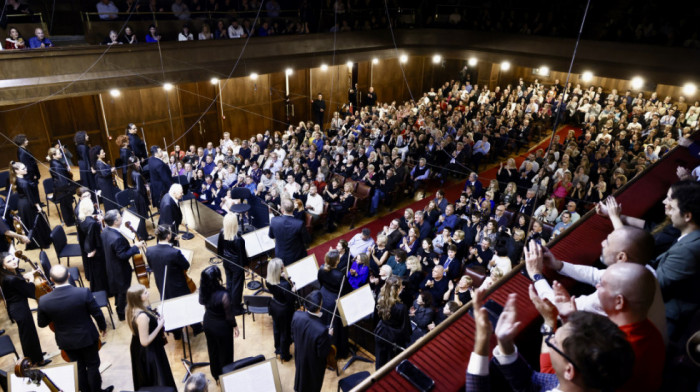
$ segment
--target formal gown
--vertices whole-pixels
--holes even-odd
[[[20,218],[24,224],[28,229],[33,229],[32,237],[36,242],[33,241],[27,244],[27,249],[37,249],[37,244],[42,248],[47,248],[50,244],[49,231],[48,226],[44,224],[43,219],[39,218],[43,223],[35,228],[39,214],[35,205],[40,203],[39,192],[36,183],[23,178],[17,178],[17,185],[14,193],[12,197],[17,197],[16,204],[17,211]]]
[[[1,285],[4,297],[6,302],[9,315],[14,319],[18,327],[20,341],[23,355],[30,358],[33,363],[40,363],[43,359],[42,350],[33,317],[28,302],[28,298],[35,298],[35,285],[25,280],[22,276],[16,275],[9,275],[2,280]]]
[[[85,266],[85,274],[90,283],[90,288],[92,292],[101,291],[108,291],[107,269],[104,255],[104,251],[101,237],[102,227],[100,223],[91,215],[78,225],[84,240],[81,244],[86,254],[87,263]],[[92,257],[87,257],[87,254],[93,251],[96,251]]]
[[[50,163],[50,173],[54,183],[54,190],[53,197],[55,201],[59,203],[62,217],[64,222],[67,226],[72,226],[76,224],[72,209],[73,201],[73,197],[76,187],[72,181],[72,175],[65,163],[65,161],[52,159]]]
[[[209,355],[210,368],[212,376],[216,379],[222,374],[222,368],[227,365],[233,362],[234,329],[237,325],[228,293],[224,290],[219,290],[214,293],[205,305],[205,312],[203,320],[203,324],[205,335],[207,339],[207,347]]]
[[[149,203],[148,192],[146,186],[146,182],[141,171],[135,170],[131,171],[131,176],[134,186],[134,202],[131,208],[140,218],[140,224],[137,233],[141,239],[145,240],[148,236],[145,218],[149,216]]]
[[[390,311],[390,316],[388,320],[380,319],[374,331],[375,336],[375,368],[379,369],[393,358],[401,349],[406,347],[411,335],[411,326],[408,314],[408,309],[402,302],[397,302],[392,307]]]
[[[76,145],[78,160],[78,164],[80,172],[80,181],[81,185],[88,188],[92,190],[97,190],[97,184],[96,186],[95,176],[92,172],[90,165],[89,152],[89,147],[85,144],[78,144]]]
[[[235,238],[230,241],[224,239],[223,231],[221,231],[218,238],[217,249],[217,255],[224,260],[223,264],[226,277],[226,286],[230,295],[235,314],[242,314],[243,310],[242,301],[243,292],[245,277],[245,269],[249,263],[249,259],[245,249],[245,241],[238,233]]]
[[[170,366],[164,346],[166,343],[162,334],[158,334],[155,338],[148,346],[144,347],[141,345],[138,333],[132,336],[130,349],[131,353],[133,384],[135,391],[142,387],[155,386],[169,386],[177,388]],[[156,317],[148,312],[142,312],[138,314],[145,313],[149,319],[149,334],[153,332],[157,327],[158,321]],[[133,330],[138,331],[138,327],[134,318]]]
[[[267,287],[273,297],[270,306],[269,312],[272,317],[275,353],[280,355],[283,360],[291,359],[290,346],[292,342],[291,331],[291,325],[292,319],[295,309],[295,296],[288,281],[282,280],[279,285],[267,284]]]
[[[97,187],[101,192],[100,200],[104,206],[104,211],[109,211],[113,209],[119,209],[119,205],[116,201],[116,195],[118,188],[114,185],[112,173],[110,164],[98,160],[95,164],[95,169],[97,170],[96,177]]]
[[[334,269],[327,271],[322,267],[318,272],[318,280],[321,286],[321,293],[323,298],[321,319],[326,326],[330,326],[333,318],[334,333],[332,340],[337,349],[337,358],[346,358],[349,352],[347,327],[343,327],[342,321],[336,308],[336,302],[342,287],[342,292],[341,296],[349,293],[352,289],[350,285],[346,280],[343,284],[344,276],[344,271]],[[335,318],[332,317],[335,310]]]

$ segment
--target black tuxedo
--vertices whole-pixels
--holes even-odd
[[[307,255],[306,247],[310,242],[309,236],[304,226],[304,222],[291,216],[283,215],[272,218],[269,229],[269,237],[275,240],[275,256],[282,259],[285,266],[297,261]]]
[[[293,338],[295,345],[295,373],[294,390],[298,392],[312,392],[321,391],[326,367],[326,358],[330,350],[331,342],[331,337],[328,333],[328,327],[321,322],[321,318],[303,311],[298,311],[294,313],[291,324]]]
[[[178,232],[178,228],[182,221],[183,217],[178,201],[172,198],[168,192],[162,198],[159,205],[159,211],[160,213],[158,223],[160,225],[169,225],[175,236]]]
[[[98,328],[102,331],[106,330],[106,324],[105,319],[90,290],[66,285],[57,288],[52,292],[40,298],[38,308],[37,322],[40,327],[45,327],[52,323],[54,324],[57,345],[66,352],[72,361],[78,361],[78,383],[81,391],[101,392],[101,377],[99,372],[100,360],[98,352],[98,342],[99,336],[92,319],[96,320]]]
[[[148,160],[148,167],[150,179],[151,192],[152,202],[154,206],[159,204],[162,196],[169,191],[170,186],[172,183],[172,178],[170,168],[161,159],[154,157],[150,157]]]
[[[124,319],[126,302],[126,292],[131,285],[132,269],[129,259],[140,252],[136,246],[130,246],[128,240],[116,229],[108,227],[103,230],[101,234],[108,276],[108,283],[111,294],[116,296],[116,311],[120,319]]]
[[[163,294],[163,283],[165,275],[165,268],[167,264],[167,276],[164,299],[168,299],[190,294],[184,274],[190,267],[189,263],[180,251],[167,244],[160,244],[147,248],[146,257],[154,275],[156,286],[158,287],[159,293]]]

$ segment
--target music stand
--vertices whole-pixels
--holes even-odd
[[[265,227],[242,235],[242,237],[245,241],[246,252],[249,258],[256,258],[269,252],[274,249],[275,244],[273,239],[270,239],[268,235],[269,231],[269,227]],[[253,275],[251,280],[247,285],[248,290],[258,290],[253,294],[256,295],[262,291],[267,292],[267,291],[263,286],[261,281],[255,281],[255,275]],[[258,265],[261,269],[259,274],[262,278],[262,262],[258,260]]]
[[[369,284],[363,286],[338,299],[338,309],[344,326],[349,326],[365,318],[373,313],[375,306],[375,300]],[[351,353],[351,357],[341,370],[344,371],[354,362],[359,360],[365,362],[372,363],[373,361],[358,354],[357,350],[352,347],[348,347]]]
[[[182,339],[183,358],[181,360],[187,371],[187,374],[191,374],[192,370],[198,367],[208,366],[209,362],[194,362],[192,354],[189,330],[185,327],[202,322],[205,311],[204,306],[199,303],[198,293],[191,294],[165,300],[157,306],[163,307],[161,313],[164,319],[164,329],[167,333],[177,329],[184,329],[185,332]],[[182,382],[187,381],[188,375],[186,375]],[[187,340],[187,348],[185,345],[185,340]],[[186,357],[189,351],[189,359]]]

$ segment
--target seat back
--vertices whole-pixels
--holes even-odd
[[[345,177],[337,173],[332,175],[331,181],[328,181],[329,185],[333,178],[334,179],[338,182],[338,183],[342,190],[342,186],[343,186],[345,181]]]
[[[51,266],[52,268],[49,258],[48,260],[48,256],[44,250],[41,250],[39,255],[41,267],[44,272],[45,276],[49,277]]]
[[[54,192],[54,182],[52,178],[45,178],[42,183],[44,188],[46,199],[49,200],[49,195],[53,194]]]
[[[359,182],[357,185],[355,192],[355,197],[360,199],[363,200],[367,199],[370,195],[371,189],[371,187],[363,183]]]
[[[271,297],[267,296],[248,295],[243,297],[243,301],[248,311],[252,313],[268,313]]]
[[[53,243],[57,256],[58,257],[67,244],[67,238],[62,226],[58,225],[51,231],[50,236],[51,242]]]
[[[254,364],[260,363],[265,361],[265,355],[258,355],[256,356],[243,358],[225,366],[222,369],[222,375]]]
[[[9,189],[10,179],[10,174],[8,170],[3,170],[5,171],[0,171],[0,189],[5,190]]]
[[[134,201],[134,190],[129,188],[121,191],[117,192],[116,196],[116,200],[118,204],[122,207],[127,207],[131,206]]]
[[[487,272],[484,267],[476,266],[465,268],[465,275],[471,276],[473,283],[473,287],[480,287],[485,279]]]
[[[189,182],[186,175],[179,175],[176,182],[173,183],[179,183],[183,188],[183,195],[185,195],[189,193]]]
[[[16,350],[14,345],[11,339],[8,335],[4,335],[0,336],[0,357],[2,357],[11,353],[14,353],[17,357],[18,358]]]

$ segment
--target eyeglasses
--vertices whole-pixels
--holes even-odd
[[[579,370],[580,369],[572,359],[561,350],[555,346],[553,342],[550,341],[554,335],[554,333],[549,333],[551,334],[547,334],[544,341],[547,346],[556,352],[564,358],[573,365],[575,369]]]

